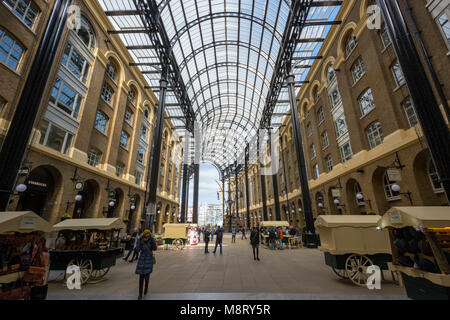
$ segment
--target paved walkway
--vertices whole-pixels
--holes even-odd
[[[287,299],[291,300],[306,299],[406,299],[405,290],[390,281],[390,274],[386,274],[388,281],[382,283],[382,290],[373,291],[353,285],[350,281],[339,279],[325,263],[322,251],[308,249],[300,249],[277,251],[271,251],[260,247],[260,262],[254,261],[249,240],[241,240],[239,235],[236,244],[231,244],[231,235],[225,235],[223,256],[218,252],[214,255],[210,246],[210,254],[204,254],[204,244],[187,248],[183,251],[169,250],[160,250],[156,252],[157,264],[151,277],[148,299],[157,300],[176,300],[180,299],[191,300],[241,300]],[[138,276],[134,274],[136,263],[129,263],[119,259],[116,266],[111,269],[106,281],[83,286],[81,291],[69,291],[62,282],[50,283],[48,299],[98,299],[103,300],[120,299],[125,300],[137,298],[138,288]]]

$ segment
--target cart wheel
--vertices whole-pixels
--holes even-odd
[[[367,280],[370,275],[366,273],[368,267],[372,266],[373,263],[368,257],[360,255],[352,255],[347,258],[345,266],[346,266],[346,273],[348,278],[355,284],[359,286],[365,287],[367,283]]]
[[[93,270],[93,265],[91,260],[87,259],[77,258],[78,259],[73,259],[69,262],[68,267],[71,265],[75,265],[79,267],[80,268],[81,276],[81,285],[83,285],[88,281],[92,274]]]
[[[174,240],[172,244],[178,249],[180,249],[184,247],[184,241],[183,243],[182,239],[177,239],[175,240]]]
[[[110,268],[108,268],[110,267],[98,270],[93,270],[93,271],[90,278],[92,280],[97,280],[102,278],[109,272]]]
[[[347,274],[345,269],[335,269],[333,266],[332,268],[333,272],[339,277],[343,279],[348,279]]]

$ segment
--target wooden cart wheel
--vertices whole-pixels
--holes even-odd
[[[346,261],[345,268],[347,276],[353,283],[364,288],[367,284],[367,280],[370,275],[366,272],[368,267],[372,266],[373,262],[367,256],[359,255],[354,254],[348,257]]]
[[[68,267],[72,265],[76,265],[80,268],[81,276],[81,285],[84,285],[90,278],[92,274],[93,270],[93,265],[91,260],[87,259],[77,258],[78,259],[73,259],[69,262]]]
[[[97,280],[102,278],[109,272],[110,268],[108,268],[110,267],[98,270],[93,270],[93,271],[90,278],[92,280]]]
[[[343,279],[348,279],[347,274],[345,269],[335,269],[333,266],[332,268],[333,272],[339,277]]]
[[[182,249],[180,248],[184,247],[184,243],[182,239],[177,239],[173,241],[173,246],[174,246],[178,249]]]

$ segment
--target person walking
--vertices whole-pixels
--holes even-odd
[[[204,231],[204,235],[205,249],[205,253],[209,253],[208,248],[209,243],[210,239],[210,233],[209,229],[207,229]]]
[[[215,254],[217,250],[217,248],[220,244],[220,253],[222,256],[222,249],[223,233],[223,229],[220,227],[218,227],[216,234],[216,241],[215,248],[213,253]]]
[[[283,230],[279,227],[277,230],[277,236],[279,243],[280,248],[278,249],[282,250],[284,249],[283,244]]]
[[[198,227],[196,231],[197,231],[198,237],[198,243],[202,242],[201,241],[201,234],[202,232],[200,227]]]
[[[234,227],[232,227],[232,243],[236,243],[236,228]]]
[[[213,241],[214,240],[215,228],[212,228],[211,233],[211,241]]]
[[[133,255],[130,262],[131,263],[138,258],[139,255],[136,249],[137,247],[137,245],[140,239],[140,237],[138,229],[136,228],[134,231],[130,240],[131,246],[129,251],[127,255],[123,260],[128,261],[128,259],[132,252],[133,252]]]
[[[152,273],[155,260],[153,252],[157,250],[156,240],[152,236],[150,230],[146,230],[143,232],[142,239],[138,243],[136,248],[138,253],[141,253],[137,263],[136,272],[139,276],[139,295],[138,300],[142,300],[143,296],[147,294],[148,290],[150,275]],[[144,286],[144,280],[145,282],[145,289]]]
[[[243,228],[241,229],[242,235],[242,239],[241,240],[247,239],[246,236],[246,232],[245,228]]]
[[[250,242],[252,246],[254,258],[254,260],[260,261],[259,257],[259,253],[260,235],[257,227],[254,227],[250,235]]]

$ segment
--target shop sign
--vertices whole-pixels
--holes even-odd
[[[387,172],[388,177],[391,182],[397,182],[402,181],[402,179],[401,175],[400,170],[396,169],[388,169]]]
[[[47,188],[47,184],[45,183],[33,181],[28,181],[28,184],[31,185],[32,185],[43,188]]]
[[[339,198],[341,197],[341,193],[339,189],[332,189],[332,197],[335,198]]]
[[[390,213],[389,212],[389,217],[392,224],[398,224],[402,223],[402,221],[400,213],[398,211],[394,211]]]
[[[22,221],[21,222],[20,229],[24,230],[35,229],[36,223],[36,218],[34,217],[23,217]]]
[[[116,199],[116,192],[117,191],[113,190],[109,192],[109,198],[112,199]]]
[[[18,173],[19,176],[24,177],[28,176],[30,173],[30,168],[28,167],[24,167],[20,169]]]

